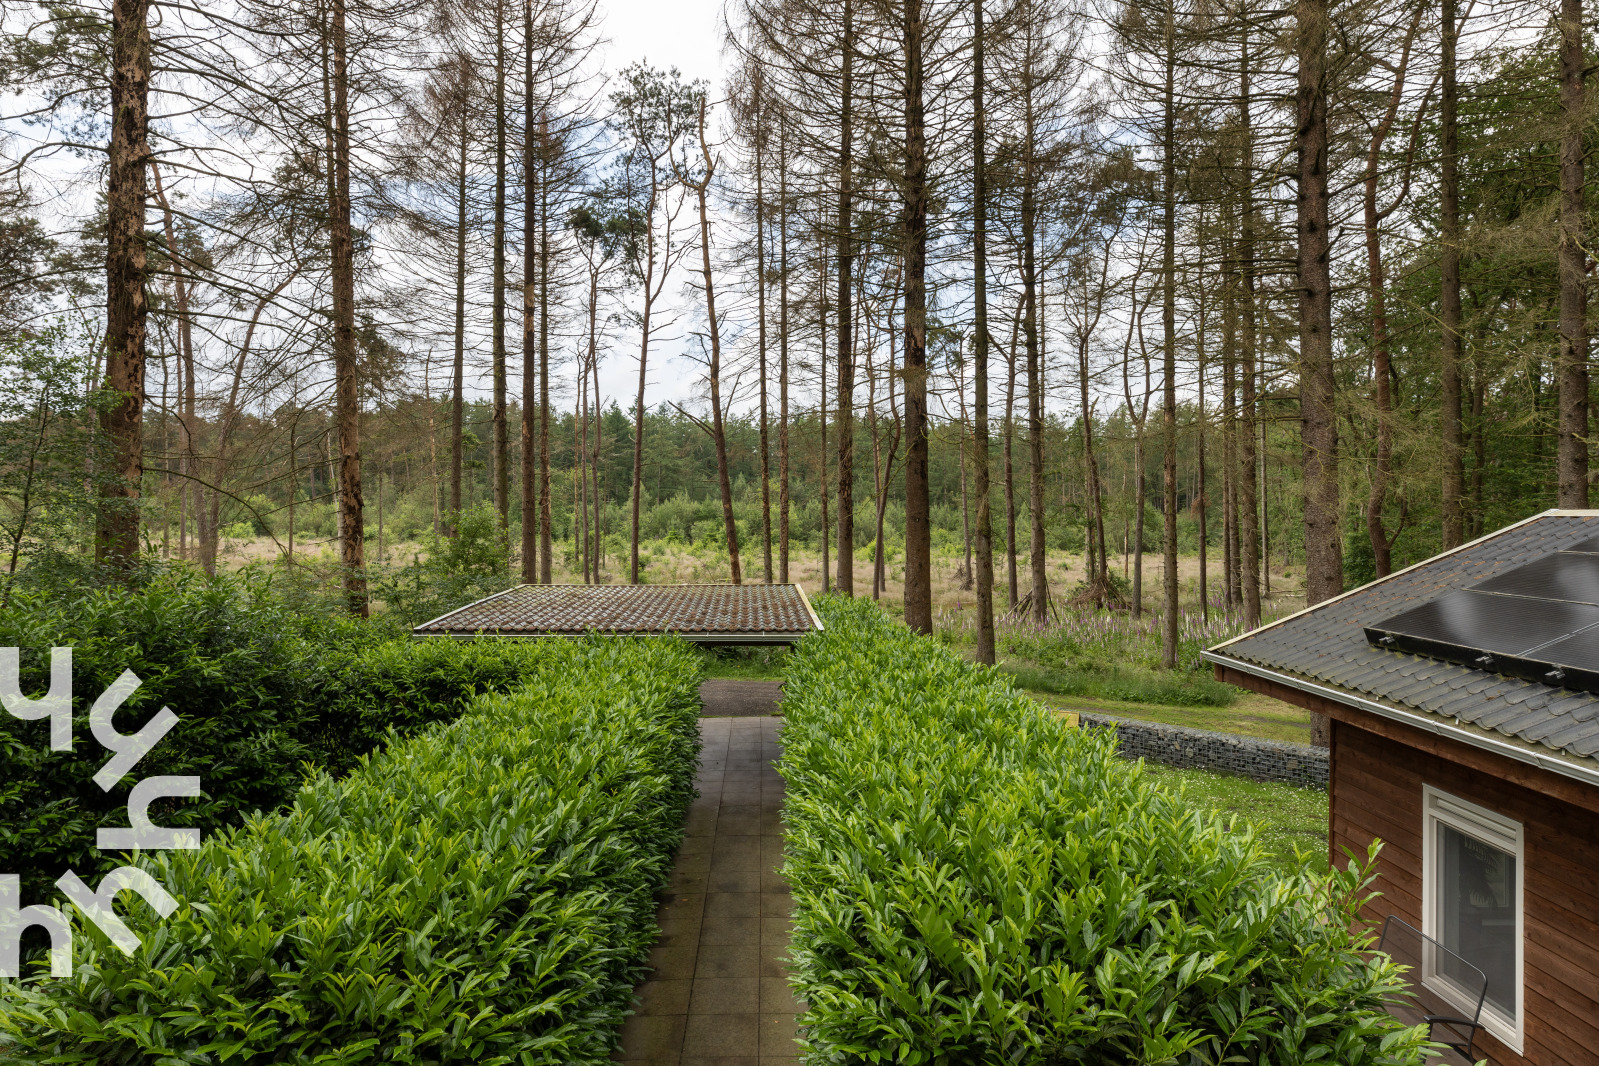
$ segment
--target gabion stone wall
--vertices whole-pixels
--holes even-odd
[[[1282,782],[1302,787],[1326,788],[1329,770],[1327,750],[1306,745],[1253,738],[1152,722],[1125,719],[1084,712],[1078,714],[1082,727],[1115,727],[1123,756],[1132,759],[1141,758],[1178,768],[1207,770],[1243,775],[1259,781]]]

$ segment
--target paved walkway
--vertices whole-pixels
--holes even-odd
[[[704,681],[700,687],[702,703],[702,716],[741,716],[779,714],[782,682],[772,681],[715,679]]]
[[[703,753],[697,784],[700,794],[689,814],[685,839],[659,913],[662,936],[652,956],[653,975],[639,987],[639,1007],[623,1028],[621,1061],[659,1066],[774,1066],[797,1063],[795,1015],[800,1009],[787,984],[781,960],[789,946],[791,898],[778,870],[782,863],[781,808],[784,785],[775,768],[781,719],[771,716],[770,696],[758,716],[701,718]]]

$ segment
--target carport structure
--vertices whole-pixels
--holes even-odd
[[[413,628],[414,636],[466,638],[489,635],[529,638],[581,636],[593,632],[643,636],[675,633],[694,643],[728,645],[787,645],[824,626],[798,584],[550,585],[522,584],[457,609]]]

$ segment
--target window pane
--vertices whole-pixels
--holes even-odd
[[[1440,943],[1483,971],[1488,979],[1486,1001],[1508,1017],[1516,1017],[1516,857],[1444,824],[1438,822]],[[1447,964],[1439,968],[1475,993],[1474,976],[1449,974]]]

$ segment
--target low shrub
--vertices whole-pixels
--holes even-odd
[[[814,1063],[1338,1063],[1348,1065],[1419,1063],[1422,1032],[1399,1027],[1383,1010],[1382,998],[1401,986],[1395,966],[1366,955],[1373,936],[1357,916],[1367,882],[1361,865],[1323,877],[1275,872],[1248,830],[1189,806],[1152,784],[1140,767],[1115,758],[1113,734],[1073,729],[1013,690],[998,674],[972,665],[888,619],[870,603],[823,600],[826,632],[806,637],[789,656],[785,692],[786,872],[795,898],[794,984],[810,1010],[799,1020]]]
[[[1239,691],[1232,686],[1199,675],[1167,673],[1112,668],[1088,669],[1048,669],[1006,664],[1003,668],[1022,687],[1060,695],[1174,706],[1204,706],[1225,707],[1235,702]]]
[[[121,824],[131,780],[159,774],[202,777],[203,799],[159,802],[153,810],[166,825],[211,829],[238,822],[252,810],[272,811],[291,801],[311,765],[342,773],[394,728],[402,732],[459,715],[475,692],[507,690],[519,683],[530,651],[513,641],[415,642],[379,624],[297,615],[266,582],[249,576],[211,579],[191,572],[164,572],[132,587],[71,582],[13,588],[11,605],[0,613],[0,646],[21,648],[20,689],[25,696],[41,696],[50,686],[50,647],[72,646],[75,749],[51,752],[47,720],[25,721],[0,713],[0,871],[22,874],[25,896],[38,898],[68,866],[87,876],[104,862],[93,848],[96,827]],[[87,714],[95,698],[125,670],[133,670],[142,683],[114,717],[119,732],[134,733],[165,704],[180,722],[136,767],[136,774],[107,793],[91,780],[105,759],[91,737]]]
[[[181,905],[159,924],[141,901],[122,910],[144,943],[128,958],[75,914],[76,968],[71,978],[30,977],[0,989],[0,1060],[22,1063],[385,1063],[562,1064],[607,1062],[655,936],[655,893],[664,885],[692,793],[698,746],[698,659],[679,641],[592,640],[539,644],[524,687],[509,695],[480,696],[461,718],[386,747],[341,780],[317,773],[287,812],[257,816],[212,837],[197,851],[148,854],[137,859]]]

